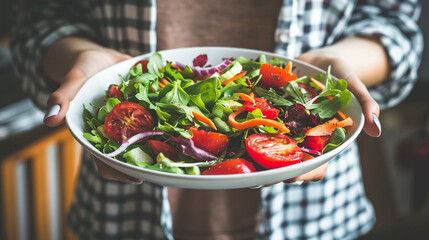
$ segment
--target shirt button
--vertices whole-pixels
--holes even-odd
[[[279,35],[279,41],[282,43],[288,43],[290,38],[290,34],[289,31],[282,31]]]

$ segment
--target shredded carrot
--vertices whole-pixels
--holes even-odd
[[[284,70],[290,74],[292,73],[292,69],[293,65],[292,61],[289,61],[287,65],[285,66]]]
[[[239,79],[244,76],[246,76],[244,75],[248,72],[246,71],[241,71],[241,72],[230,78],[222,82],[221,84],[225,86],[226,85],[229,83]]]
[[[324,90],[326,88],[324,84],[321,82],[312,77],[310,77],[310,79],[313,83],[317,85],[320,90]]]
[[[244,93],[234,93],[239,96],[241,100],[247,101],[253,103],[251,104],[255,104],[255,101],[253,96],[248,95]]]
[[[170,82],[166,79],[164,78],[162,78],[160,79],[163,84],[166,85]]]
[[[194,111],[192,111],[192,113],[195,119],[197,119],[199,121],[208,125],[215,130],[217,130],[216,126],[215,125],[210,119],[205,116]]]
[[[344,120],[343,120],[336,122],[328,122],[321,124],[306,131],[305,135],[308,136],[328,136],[332,134],[336,128],[352,126],[353,124],[353,120],[349,117]]]
[[[158,85],[162,88],[166,87],[165,86],[165,84],[160,81],[158,81]]]
[[[170,66],[178,70],[179,72],[183,70],[177,65],[172,63]]]
[[[305,152],[303,152],[303,156],[302,161],[306,161],[309,160],[314,159],[314,156],[311,155]]]
[[[156,90],[152,87],[152,83],[150,83],[149,90],[150,88],[151,92],[154,92],[155,94]]]
[[[243,130],[249,128],[258,126],[263,125],[274,127],[282,132],[287,133],[289,132],[289,130],[283,123],[273,120],[260,118],[248,120],[244,122],[238,122],[235,120],[236,116],[245,111],[245,107],[243,105],[239,110],[230,114],[228,118],[228,123],[234,128],[238,130]]]
[[[347,119],[348,116],[341,111],[337,111],[337,113],[340,117],[342,121],[343,120]]]

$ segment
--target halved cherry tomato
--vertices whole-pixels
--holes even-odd
[[[110,97],[119,98],[119,99],[124,97],[123,93],[120,91],[118,85],[113,84],[109,86],[108,91],[108,96]]]
[[[298,163],[302,160],[303,156],[302,152],[293,139],[286,135],[282,134],[269,134],[259,133],[257,134],[253,134],[246,138],[246,147],[247,151],[253,160],[265,168],[272,169],[286,166]]]
[[[150,148],[156,157],[161,151],[167,158],[168,158],[174,161],[178,161],[178,153],[177,149],[170,145],[164,142],[155,140],[149,140],[145,142],[147,143],[147,144]]]
[[[107,135],[115,141],[120,142],[133,136],[140,133],[152,130],[154,126],[154,123],[151,115],[145,108],[138,104],[133,102],[121,102],[113,107],[112,111],[108,114],[105,120],[104,124]]]
[[[259,97],[255,97],[257,98],[254,98],[255,104],[250,103],[252,102],[246,101],[244,103],[244,107],[245,105],[247,111],[250,112],[252,112],[258,108],[259,108],[264,116],[269,119],[273,119],[277,117],[280,111],[279,109],[274,108],[272,104],[264,98]]]
[[[133,67],[139,65],[137,64],[141,64],[142,66],[142,72],[144,73],[148,72],[147,65],[149,61],[145,59],[143,60],[141,60],[137,62],[133,65]]]
[[[270,64],[262,63],[260,67],[260,74],[262,75],[261,82],[265,84],[270,87],[283,87],[287,85],[289,81],[297,80],[297,76],[279,67]]]
[[[256,172],[256,170],[254,166],[248,161],[242,158],[235,158],[237,159],[232,159],[224,161],[213,166],[204,171],[203,171],[202,175],[217,175],[234,174],[238,174]]]
[[[205,129],[200,129],[194,126],[193,126],[188,129],[191,130],[193,134],[192,140],[194,141],[195,146],[196,146],[206,151],[215,155],[218,155],[224,151],[227,147],[229,143],[229,137],[223,134],[215,132],[210,132],[203,130]]]

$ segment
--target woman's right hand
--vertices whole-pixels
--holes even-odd
[[[88,40],[76,37],[67,37],[56,42],[49,48],[44,58],[43,63],[44,73],[51,79],[60,83],[60,87],[50,95],[47,102],[49,109],[44,119],[44,124],[51,127],[60,126],[65,120],[65,116],[69,107],[70,102],[75,96],[84,83],[92,76],[102,70],[114,64],[130,58],[131,56],[121,53],[115,50],[106,48],[96,44]],[[93,157],[99,173],[103,178],[125,182],[137,183],[141,183],[142,180],[131,177],[120,172],[112,168],[97,158]]]

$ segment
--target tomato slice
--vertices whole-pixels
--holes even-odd
[[[260,74],[262,75],[261,82],[270,87],[283,87],[287,85],[289,81],[297,80],[297,76],[279,67],[272,65],[264,63],[260,65]]]
[[[188,128],[191,130],[193,134],[193,138],[192,139],[194,142],[195,146],[196,146],[206,151],[215,155],[218,155],[225,151],[229,143],[229,137],[223,134],[215,132],[209,132],[203,129],[198,128],[194,126]]]
[[[302,160],[303,156],[302,152],[293,139],[286,135],[282,134],[271,134],[259,133],[257,134],[253,134],[246,138],[246,147],[247,151],[253,160],[265,168],[272,169],[286,166],[298,163]]]
[[[178,152],[177,149],[170,145],[164,142],[155,140],[149,140],[146,142],[154,154],[155,157],[161,152],[168,158],[174,161],[178,161],[179,160],[178,156]]]
[[[145,59],[143,60],[141,60],[137,62],[133,65],[133,67],[139,65],[137,64],[141,64],[142,66],[142,72],[144,73],[148,72],[147,65],[149,61]]]
[[[244,103],[244,107],[245,105],[247,111],[249,112],[253,112],[255,109],[259,108],[264,116],[269,119],[273,119],[277,117],[280,111],[272,106],[273,105],[264,98],[258,97],[256,97],[255,99],[254,97],[255,103],[255,104],[250,103],[252,102],[246,101]]]
[[[224,161],[213,166],[204,171],[203,171],[202,175],[219,175],[234,174],[238,174],[256,172],[256,170],[254,166],[248,161],[242,158],[235,158],[237,159],[232,159]]]
[[[145,108],[138,104],[133,102],[121,102],[113,107],[112,111],[108,114],[105,120],[104,124],[107,135],[115,141],[120,142],[133,136],[140,133],[152,130],[154,126],[154,123],[151,115]]]
[[[119,99],[124,97],[123,93],[120,90],[118,86],[118,85],[113,84],[109,86],[108,91],[108,96],[110,97],[119,98]]]

